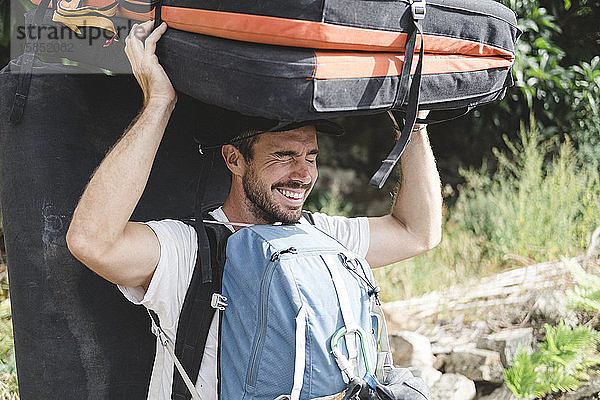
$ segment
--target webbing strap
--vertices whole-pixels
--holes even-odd
[[[32,39],[28,34],[26,40],[25,52],[21,58],[21,68],[17,82],[16,89],[9,120],[12,122],[18,122],[22,117],[25,105],[28,97],[31,80],[31,76],[34,62],[36,57],[37,43],[40,35],[36,34]],[[32,23],[33,29],[26,29],[27,32],[36,32],[35,27],[40,25],[47,10],[50,0],[41,0],[34,14]]]
[[[152,323],[152,331],[157,337],[161,345],[166,349],[173,361],[176,369],[179,371],[193,400],[202,400],[190,378],[175,354],[174,348],[173,344],[161,327],[158,317],[154,311],[147,309],[149,315]]]
[[[220,314],[215,314],[215,309],[211,303],[214,293],[221,293],[221,285],[225,256],[225,248],[227,240],[232,232],[224,225],[207,225],[202,229],[206,229],[206,233],[208,244],[212,251],[209,267],[213,270],[213,278],[211,282],[203,283],[201,271],[198,264],[196,264],[184,301],[178,322],[175,352],[189,376],[196,378],[199,373],[210,328],[214,318],[220,318]],[[186,388],[183,376],[174,373],[171,398],[178,400],[190,400],[190,395]]]
[[[299,400],[302,387],[305,369],[306,357],[306,315],[307,313],[305,305],[302,306],[295,320],[296,324],[295,351],[294,376],[293,381],[293,385],[291,393],[290,400]]]
[[[344,324],[348,332],[344,337],[348,354],[348,358],[351,363],[355,375],[358,371],[358,355],[359,355],[356,343],[356,333],[357,328],[360,328],[356,321],[347,292],[347,289],[337,265],[338,263],[325,263],[330,272],[334,286],[337,295]]]
[[[370,181],[371,185],[376,186],[380,188],[384,185],[392,170],[399,160],[402,154],[410,141],[410,136],[415,124],[418,112],[421,79],[424,54],[423,32],[420,24],[417,20],[413,20],[415,27],[415,35],[417,31],[421,38],[421,44],[419,53],[419,57],[415,73],[411,83],[408,98],[408,104],[406,116],[406,121],[404,125],[400,136],[392,150],[382,164],[378,171],[374,174]],[[405,65],[407,62],[405,55]]]
[[[155,29],[162,23],[161,12],[162,8],[163,0],[158,0],[155,5],[154,12],[154,24],[153,29]]]
[[[198,180],[196,193],[195,216],[195,227],[197,234],[197,239],[198,246],[196,264],[196,268],[200,268],[202,279],[202,283],[208,283],[212,282],[211,257],[211,251],[203,220],[203,208],[205,189],[209,178],[212,173],[216,156],[216,151],[210,151],[204,157],[204,164]]]
[[[371,302],[372,312],[377,318],[379,325],[379,334],[377,346],[376,376],[379,382],[384,382],[388,372],[393,368],[393,360],[390,346],[387,326],[385,317],[382,307],[375,302]]]
[[[400,81],[398,85],[398,90],[395,97],[394,104],[401,106],[406,102],[406,97],[409,92],[411,80],[410,79],[412,64],[416,46],[417,28],[414,25],[405,45],[404,60],[401,71]]]

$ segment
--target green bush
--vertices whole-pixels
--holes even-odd
[[[565,255],[578,255],[586,248],[589,234],[600,222],[600,209],[597,202],[600,191],[599,177],[597,170],[581,167],[568,139],[558,147],[558,154],[546,164],[545,157],[551,153],[555,143],[541,140],[535,122],[531,121],[532,130],[521,129],[521,144],[515,145],[507,141],[508,154],[495,151],[499,168],[493,176],[487,175],[484,167],[479,171],[461,171],[467,182],[461,190],[452,218],[463,229],[482,239],[483,253],[487,258],[499,262],[503,257],[511,254],[537,262],[560,258]]]
[[[590,378],[590,373],[596,373],[591,369],[600,364],[600,354],[597,349],[600,342],[600,333],[588,323],[582,326],[571,327],[562,322],[554,327],[545,324],[546,336],[544,341],[539,344],[539,351],[529,354],[523,351],[519,352],[508,369],[504,371],[505,381],[507,385],[516,396],[523,398],[532,396],[541,397],[552,392],[563,392],[577,389],[581,385]],[[565,261],[565,265],[571,272],[577,284],[574,288],[568,291],[571,308],[578,310],[592,312],[597,316],[600,311],[600,276],[585,271],[578,263],[571,261]]]
[[[585,380],[589,379],[589,371],[591,367],[600,364],[600,354],[595,347],[600,341],[600,334],[589,327],[571,327],[562,322],[554,328],[546,324],[546,339],[539,344],[541,350],[531,354],[521,351],[517,354],[510,368],[504,371],[505,381],[507,385],[517,397],[526,398],[531,396],[540,397],[552,392],[564,392],[574,390],[583,384]]]

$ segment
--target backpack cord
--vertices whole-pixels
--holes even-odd
[[[153,315],[153,312],[147,309],[147,310],[152,322],[152,333],[156,335],[159,340],[161,344],[167,351],[171,357],[184,382],[190,393],[193,400],[202,400],[190,378],[179,360],[175,354],[174,346],[172,342],[168,337],[155,318],[156,314]]]

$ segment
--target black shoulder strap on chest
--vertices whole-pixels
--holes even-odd
[[[302,211],[302,215],[311,225],[315,225],[314,217],[313,216],[312,212],[304,210]]]
[[[213,294],[221,294],[221,284],[225,259],[225,249],[228,238],[232,233],[225,225],[203,224],[208,242],[207,245],[210,250],[212,277],[211,282],[203,282],[199,258],[196,263],[189,287],[186,294],[179,319],[175,347],[175,354],[194,383],[199,372],[210,328],[216,309],[211,304]],[[191,396],[180,374],[174,369],[173,377],[172,400],[190,400]]]

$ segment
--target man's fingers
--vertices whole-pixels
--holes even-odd
[[[152,30],[152,29],[154,22],[153,20],[149,20],[145,22],[140,24],[134,24],[132,27],[130,34],[131,35],[140,41],[141,41],[145,40]]]
[[[167,23],[163,22],[145,39],[145,51],[147,56],[154,54],[156,47],[156,43],[160,38],[167,30]]]

